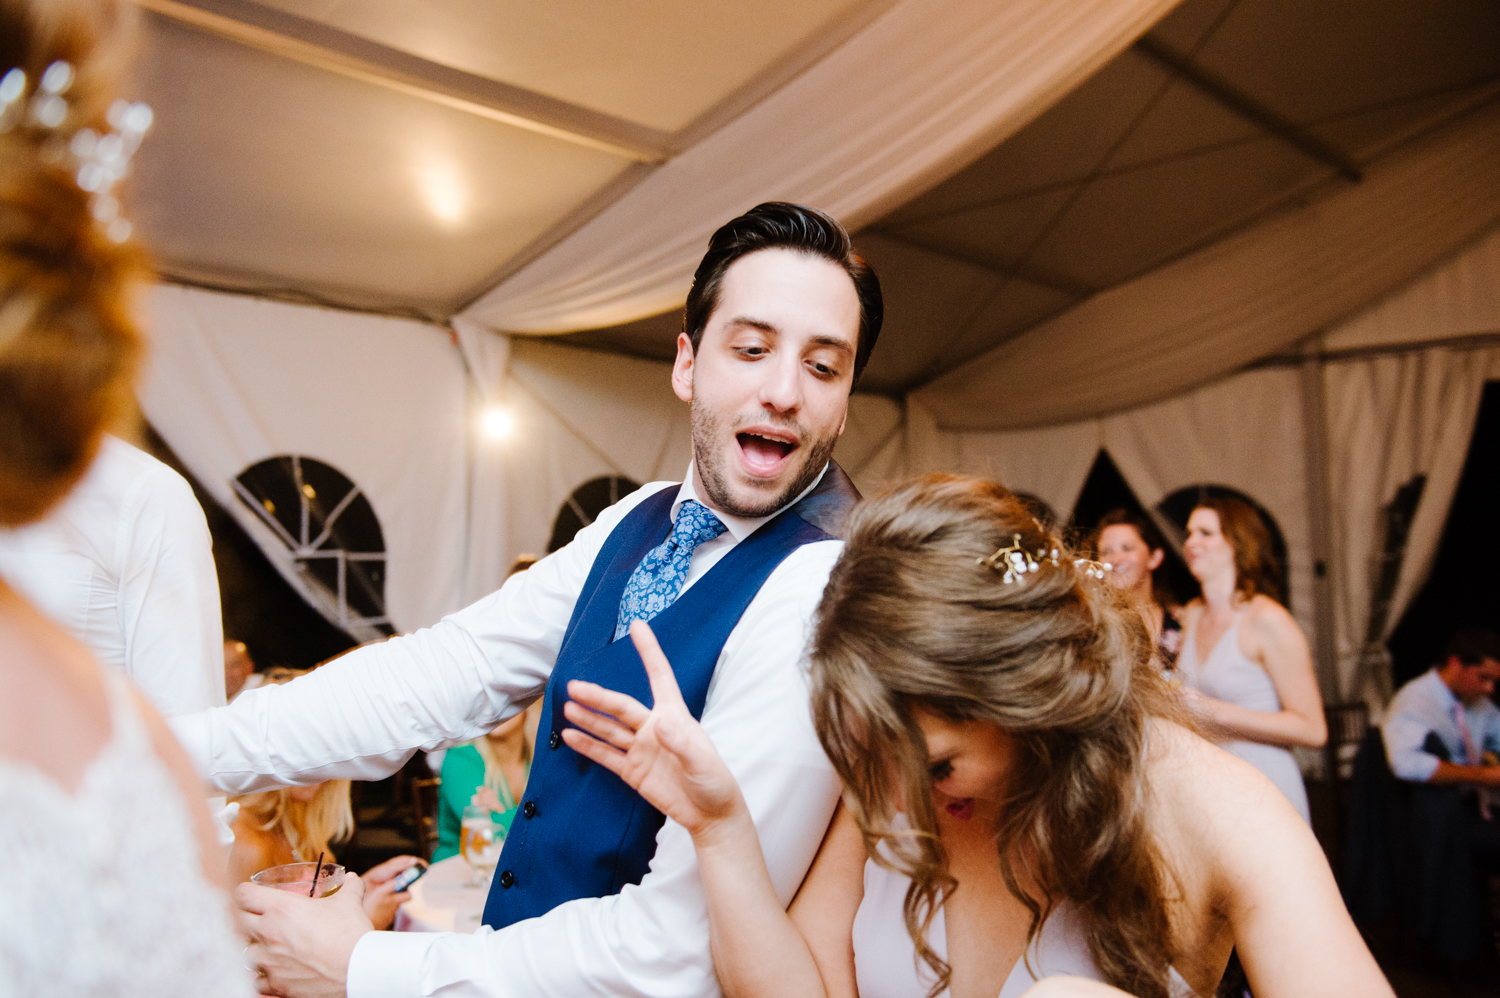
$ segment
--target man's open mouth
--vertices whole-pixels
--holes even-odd
[[[787,460],[798,445],[795,437],[789,433],[766,429],[758,429],[739,432],[736,436],[740,451],[742,464],[746,472],[753,477],[764,478],[775,477],[784,467]]]

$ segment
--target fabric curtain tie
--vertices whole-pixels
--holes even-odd
[[[647,553],[628,580],[621,599],[615,641],[624,636],[634,620],[650,621],[670,606],[680,595],[687,577],[692,555],[697,546],[720,536],[727,528],[708,508],[693,500],[687,500],[680,508],[671,532],[664,542]]]

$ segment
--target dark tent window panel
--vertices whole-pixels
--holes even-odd
[[[623,476],[602,476],[588,481],[576,488],[562,505],[555,520],[552,534],[547,547],[547,553],[555,552],[570,542],[579,530],[593,523],[601,512],[638,488],[639,484]]]
[[[1500,382],[1489,382],[1485,387],[1466,459],[1427,582],[1412,600],[1387,643],[1393,659],[1393,679],[1397,686],[1421,673],[1439,660],[1448,638],[1460,627],[1477,625],[1500,629],[1500,576],[1493,567],[1500,563],[1500,520],[1495,513],[1500,490]]]
[[[395,633],[387,618],[384,592],[386,557],[382,530],[370,502],[346,475],[325,462],[301,455],[282,455],[259,462],[239,474],[233,484],[237,496],[283,542],[310,589],[322,597],[320,610],[336,625],[355,635],[371,637]]]

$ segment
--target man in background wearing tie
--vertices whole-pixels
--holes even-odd
[[[643,669],[625,630],[634,619],[650,621],[694,710],[745,791],[777,890],[789,904],[819,846],[838,796],[838,782],[811,727],[802,657],[812,616],[842,544],[835,539],[858,492],[829,457],[846,419],[849,395],[878,337],[883,311],[878,281],[835,221],[812,208],[769,202],[716,231],[695,275],[671,379],[674,392],[690,405],[694,458],[684,482],[649,484],[607,510],[566,547],[508,580],[498,592],[416,634],[359,650],[292,683],[248,692],[229,707],[181,719],[174,728],[202,771],[223,791],[241,793],[335,778],[379,779],[395,771],[416,749],[476,736],[544,696],[537,755],[486,906],[485,928],[472,935],[375,933],[359,911],[358,888],[315,901],[243,884],[236,894],[251,959],[264,975],[263,989],[292,996],[527,996],[604,994],[694,998],[718,995],[691,838],[612,775],[572,752],[560,739],[566,680],[584,677],[649,700]]]

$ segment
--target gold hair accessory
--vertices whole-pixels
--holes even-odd
[[[60,142],[44,149],[43,155],[55,163],[71,157],[78,186],[90,195],[90,212],[112,241],[123,242],[130,237],[131,223],[121,216],[119,203],[113,195],[114,186],[127,174],[130,160],[153,121],[153,112],[147,104],[116,100],[109,108],[105,116],[112,130],[104,136],[87,127],[66,136],[59,131],[69,115],[69,104],[63,96],[75,80],[74,68],[66,61],[55,61],[45,69],[29,102],[24,100],[28,83],[25,71],[13,67],[0,78],[0,135],[23,123],[57,133]]]
[[[1041,561],[1050,561],[1054,566],[1058,564],[1059,550],[1055,548],[1040,550],[1034,555],[1022,547],[1020,535],[1015,534],[1011,545],[999,549],[990,556],[976,560],[979,565],[1001,573],[1004,584],[1012,584],[1020,581],[1028,573],[1038,571]]]
[[[1086,559],[1076,559],[1074,565],[1078,568],[1088,577],[1098,580],[1104,579],[1113,566],[1109,563],[1103,563]]]

